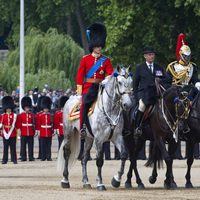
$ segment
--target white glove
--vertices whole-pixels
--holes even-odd
[[[200,89],[200,82],[196,82],[195,86],[199,91]]]
[[[108,76],[100,83],[103,85],[105,85],[108,81],[108,77],[110,76]]]

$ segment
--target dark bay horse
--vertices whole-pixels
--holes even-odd
[[[136,140],[133,136],[134,128],[134,108],[132,108],[130,112],[125,114],[125,127],[123,131],[124,141],[129,154],[130,161],[130,165],[125,184],[125,187],[128,188],[132,187],[131,179],[132,177],[132,171],[134,170],[136,177],[136,183],[138,184],[138,188],[144,188],[144,184],[142,182],[137,169],[137,160],[136,160],[138,153],[142,147],[143,144],[146,139],[153,141],[152,146],[146,166],[154,166],[153,172],[149,179],[150,183],[155,183],[157,178],[157,166],[160,167],[164,158],[167,166],[166,177],[164,183],[164,187],[168,189],[172,189],[177,187],[177,186],[174,180],[172,167],[173,163],[173,157],[177,147],[178,135],[178,119],[183,113],[183,111],[177,110],[174,102],[176,97],[180,100],[184,99],[187,100],[183,94],[178,86],[173,86],[163,93],[157,101],[151,114],[146,121],[147,126],[143,126],[143,135]],[[165,143],[168,142],[168,151],[165,144]]]
[[[198,92],[193,102],[192,108],[189,116],[187,122],[191,130],[187,137],[186,144],[186,148],[187,166],[187,171],[185,176],[186,180],[185,188],[193,188],[193,185],[191,181],[191,169],[194,159],[194,146],[195,144],[200,142],[200,130],[199,126],[200,122],[200,92]]]

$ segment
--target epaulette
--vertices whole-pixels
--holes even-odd
[[[166,71],[168,71],[170,67],[171,69],[171,65],[172,66],[176,63],[178,62],[176,61],[172,61],[174,62],[169,63],[166,69]]]

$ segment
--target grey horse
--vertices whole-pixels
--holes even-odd
[[[122,110],[127,110],[131,107],[132,103],[130,97],[132,90],[132,78],[130,74],[129,69],[121,66],[118,66],[116,71],[109,77],[108,77],[104,86],[100,86],[96,104],[93,113],[89,117],[89,121],[91,126],[93,137],[87,130],[87,136],[85,139],[85,144],[84,149],[83,158],[81,162],[82,166],[82,180],[84,188],[91,188],[88,178],[87,173],[87,162],[89,158],[89,153],[94,141],[96,152],[96,163],[98,171],[97,178],[96,177],[97,185],[97,190],[101,191],[106,190],[106,188],[103,183],[102,177],[103,155],[102,147],[104,142],[109,140],[113,142],[121,153],[122,156],[120,169],[117,174],[113,178],[112,183],[120,185],[120,181],[123,173],[124,173],[124,167],[127,156],[124,145],[122,136],[122,132],[124,121],[123,122]],[[68,116],[72,109],[73,105],[80,101],[80,97],[74,95],[69,98],[64,107],[63,115],[64,135],[64,139],[59,152],[58,156],[57,169],[62,172],[64,177],[60,184],[64,188],[70,188],[70,185],[68,177],[69,173],[69,169],[73,164],[76,160],[80,150],[79,120],[69,121]]]

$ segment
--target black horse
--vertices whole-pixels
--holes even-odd
[[[142,182],[137,169],[137,160],[136,160],[138,153],[144,144],[145,140],[150,140],[154,142],[150,146],[150,152],[148,160],[145,166],[154,166],[153,172],[149,179],[150,183],[155,183],[157,176],[157,166],[160,167],[162,166],[162,160],[164,159],[167,165],[166,178],[164,182],[164,187],[168,189],[172,189],[177,187],[177,186],[174,180],[172,168],[174,154],[177,148],[178,144],[178,120],[184,116],[184,105],[188,103],[189,101],[185,92],[183,93],[181,88],[177,86],[173,86],[164,92],[160,92],[161,96],[157,101],[151,113],[144,123],[142,136],[139,138],[134,138],[133,134],[134,130],[134,114],[135,110],[134,107],[127,113],[125,115],[125,121],[123,133],[124,139],[125,144],[129,154],[130,164],[129,170],[127,175],[127,179],[125,183],[125,187],[128,188],[132,187],[131,181],[132,175],[132,171],[134,170],[136,178],[136,183],[138,184],[138,188],[144,188],[144,184]],[[175,99],[180,101],[179,106],[176,106]],[[168,143],[168,151],[165,144]]]
[[[186,148],[187,166],[187,171],[185,176],[186,180],[185,188],[193,188],[193,186],[191,180],[191,169],[194,159],[194,146],[195,144],[200,142],[200,131],[199,127],[200,121],[200,92],[198,92],[198,93],[193,101],[192,107],[188,118],[187,121],[188,125],[191,130],[187,136],[186,143]]]

